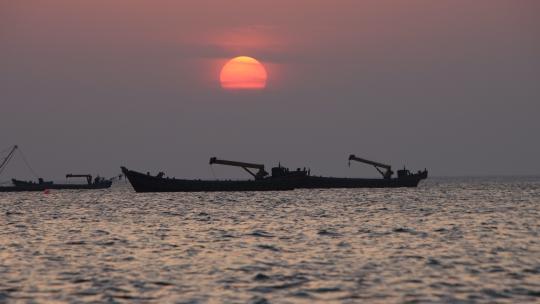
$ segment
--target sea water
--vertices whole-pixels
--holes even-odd
[[[0,193],[0,303],[94,302],[147,303],[422,303],[440,302],[457,303],[511,303],[540,302],[540,177],[504,178],[431,178],[421,183],[420,188],[300,190],[280,192],[212,193],[172,193],[136,194],[128,184],[121,183],[108,190],[84,191],[52,191],[48,193]]]

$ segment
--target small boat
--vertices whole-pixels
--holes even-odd
[[[12,179],[13,187],[5,187],[8,188],[15,188],[14,192],[15,191],[30,191],[59,190],[81,190],[104,189],[110,188],[112,184],[112,180],[103,178],[98,176],[92,180],[92,175],[88,174],[67,174],[65,178],[82,177],[86,178],[87,183],[72,183],[58,184],[51,181],[45,181],[41,178],[38,179],[38,182],[28,181],[23,181],[15,179]]]
[[[351,154],[349,161],[353,160],[371,164],[383,175],[383,179],[349,178],[339,178],[333,177],[311,176],[310,171],[305,169],[290,170],[280,165],[271,169],[271,175],[266,172],[264,165],[218,159],[214,156],[210,160],[210,164],[217,164],[241,167],[255,179],[251,180],[196,180],[169,178],[162,172],[154,176],[148,172],[146,174],[121,167],[123,173],[127,178],[136,192],[195,192],[218,191],[276,191],[291,190],[301,188],[383,188],[406,187],[416,187],[421,180],[427,178],[427,170],[411,173],[408,169],[398,170],[397,178],[392,177],[393,173],[390,166],[356,157]],[[381,168],[387,170],[382,172]],[[253,169],[258,170],[253,173]]]
[[[46,181],[42,178],[38,178],[38,182],[30,181],[25,181],[14,179],[11,180],[13,186],[4,186],[0,187],[0,192],[17,192],[32,191],[59,190],[65,189],[74,190],[80,189],[84,190],[95,189],[103,189],[110,188],[112,184],[112,179],[106,179],[98,176],[93,179],[91,174],[67,174],[65,179],[81,177],[86,178],[86,183],[73,184],[69,183],[62,184],[58,184],[51,181]],[[0,164],[0,173],[4,170],[7,164],[12,158],[15,152],[19,147],[15,145]]]

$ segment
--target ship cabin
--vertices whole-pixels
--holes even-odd
[[[272,178],[281,178],[288,177],[286,178],[295,177],[305,177],[310,175],[310,174],[309,170],[298,168],[297,169],[292,171],[287,168],[280,165],[277,166],[279,167],[273,167],[271,171],[271,174]]]

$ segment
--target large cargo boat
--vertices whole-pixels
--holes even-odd
[[[427,169],[413,173],[405,168],[397,171],[397,176],[393,177],[393,173],[391,166],[357,157],[354,155],[349,155],[349,166],[351,161],[356,161],[374,166],[378,172],[382,175],[382,178],[345,178],[335,177],[311,176],[308,171],[305,178],[295,179],[295,188],[387,188],[410,187],[417,187],[420,181],[427,178],[428,174]]]
[[[294,190],[293,185],[284,180],[259,179],[249,180],[198,180],[180,179],[164,177],[163,173],[153,176],[148,173],[146,174],[131,170],[121,166],[122,171],[136,192],[203,192],[226,191],[273,191]]]
[[[154,176],[149,173],[145,174],[122,167],[122,171],[132,185],[136,192],[194,192],[217,191],[276,191],[291,190],[301,188],[384,188],[407,187],[416,187],[420,181],[427,178],[427,170],[412,173],[406,169],[398,170],[397,177],[393,177],[393,172],[390,166],[356,157],[352,154],[348,159],[373,165],[382,174],[384,178],[343,178],[316,176],[312,176],[309,170],[304,169],[290,170],[280,165],[271,169],[271,175],[266,172],[263,165],[250,163],[223,160],[212,157],[209,163],[240,167],[247,171],[254,179],[250,180],[196,180],[169,178],[162,172]],[[256,168],[256,172],[250,171]]]

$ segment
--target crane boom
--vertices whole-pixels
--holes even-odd
[[[66,174],[66,178],[82,177],[86,178],[87,181],[89,185],[92,184],[92,175],[88,174]]]
[[[13,156],[15,152],[18,148],[18,146],[16,145],[14,145],[6,157],[3,159],[1,164],[0,165],[0,174],[1,174]]]
[[[374,166],[379,173],[386,179],[390,179],[393,173],[393,172],[390,165],[388,165],[373,161],[357,157],[353,154],[352,153],[349,157],[349,166],[350,164],[351,159],[352,160],[360,162]],[[382,168],[387,170],[383,172],[380,168]]]
[[[216,157],[211,157],[209,163],[210,165],[215,164],[225,165],[232,166],[241,167],[256,179],[262,179],[268,175],[264,168],[264,165],[260,164],[257,164],[242,162],[233,161],[217,159]],[[254,173],[247,168],[256,169],[259,171],[256,173]]]
[[[353,154],[352,153],[349,157],[349,160],[352,160],[365,163],[368,164],[378,167],[381,167],[386,169],[390,169],[392,167],[389,165],[383,164],[378,162],[372,161],[365,159],[357,157]]]

